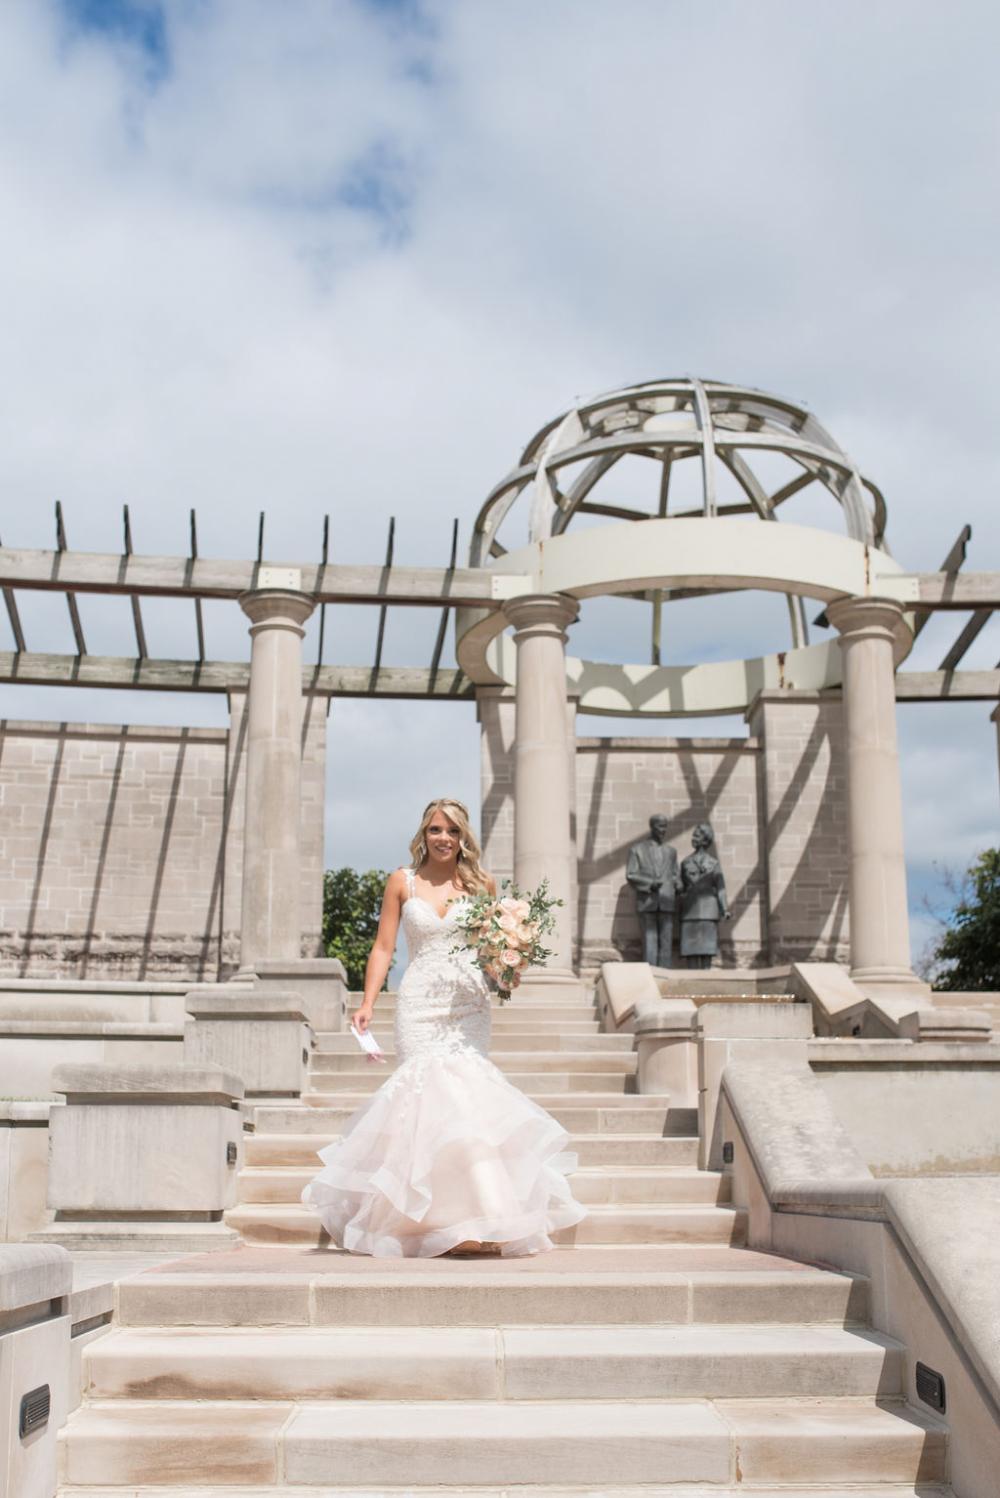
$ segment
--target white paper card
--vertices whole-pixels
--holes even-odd
[[[370,1032],[360,1032],[351,1024],[351,1032],[361,1049],[373,1059],[384,1060],[384,1055],[375,1038]]]

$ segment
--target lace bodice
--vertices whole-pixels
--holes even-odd
[[[490,994],[485,978],[473,962],[471,952],[461,944],[461,932],[455,919],[462,901],[453,902],[441,917],[429,902],[415,894],[412,871],[406,870],[408,894],[402,909],[402,924],[410,960],[399,987],[396,1011],[396,1049],[406,1059],[420,1053],[468,1047],[483,1055],[488,1053],[490,1037]]]

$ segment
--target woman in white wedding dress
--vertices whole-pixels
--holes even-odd
[[[343,1138],[318,1152],[325,1167],[302,1192],[302,1201],[316,1209],[333,1242],[347,1250],[383,1257],[431,1257],[453,1252],[525,1255],[551,1248],[550,1232],[582,1220],[586,1211],[573,1199],[566,1176],[576,1167],[576,1157],[565,1151],[567,1135],[557,1121],[513,1086],[487,1058],[491,1032],[490,991],[454,918],[458,905],[484,891],[495,893],[495,883],[482,869],[466,809],[456,800],[430,802],[411,846],[412,866],[392,873],[386,884],[377,936],[368,960],[363,1002],[352,1018],[358,1031],[366,1031],[394,954],[399,925],[405,933],[410,960],[398,992],[395,1021],[396,1071],[346,1125]]]

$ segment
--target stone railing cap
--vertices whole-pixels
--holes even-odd
[[[271,960],[262,960],[255,965],[257,978],[270,980],[274,978],[286,977],[294,981],[297,976],[313,977],[340,978],[346,982],[346,971],[340,960],[335,958],[305,958],[291,961]]]
[[[695,1027],[698,1009],[690,999],[642,999],[635,1004],[635,1032],[638,1036],[653,1033],[692,1033]]]
[[[186,996],[185,1007],[188,1013],[197,1018],[294,1020],[303,1021],[307,1018],[301,993],[297,991],[281,991],[244,988],[237,992],[225,991],[224,987],[217,994],[202,990]]]
[[[214,1065],[165,1064],[157,1065],[127,1065],[104,1063],[67,1063],[54,1068],[52,1076],[53,1091],[76,1096],[89,1093],[104,1096],[139,1096],[146,1094],[161,1096],[224,1096],[239,1100],[244,1094],[244,1084],[236,1074]]]
[[[71,1257],[65,1249],[57,1245],[2,1243],[0,1247],[0,1313],[7,1313],[70,1294],[73,1274]]]
[[[10,1122],[26,1122],[31,1123],[47,1121],[51,1109],[55,1104],[53,1099],[0,1100],[0,1120]]]

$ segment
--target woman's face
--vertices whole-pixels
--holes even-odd
[[[429,857],[436,862],[449,862],[457,858],[460,842],[460,833],[458,828],[443,812],[436,812],[432,818],[425,832],[425,836]]]
[[[696,826],[692,834],[692,839],[693,845],[696,850],[700,850],[709,846],[711,842],[711,837],[704,828],[700,826]]]

